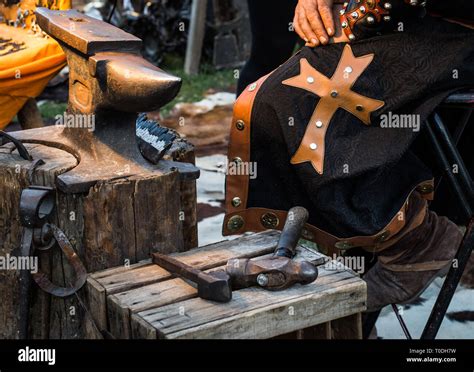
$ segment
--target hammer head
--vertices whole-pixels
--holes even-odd
[[[212,272],[208,273],[202,272],[198,275],[197,285],[198,289],[198,296],[201,298],[218,302],[229,302],[232,298],[232,291],[231,282],[230,278],[228,274],[222,270]]]
[[[269,290],[280,290],[285,289],[297,283],[304,284],[308,284],[317,279],[318,271],[314,265],[307,261],[295,261],[285,257],[272,256],[274,257],[256,260],[244,259],[233,259],[229,260],[226,266],[226,271],[231,278],[234,289],[239,288],[244,288],[252,286],[260,286]]]

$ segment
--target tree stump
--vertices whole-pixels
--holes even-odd
[[[154,175],[138,175],[103,181],[93,186],[85,194],[66,194],[56,189],[56,207],[52,221],[65,233],[89,273],[117,266],[126,266],[147,258],[151,252],[172,253],[197,247],[195,181],[180,181],[177,171]],[[19,248],[23,229],[19,219],[19,202],[22,189],[31,185],[55,187],[56,177],[78,165],[76,158],[63,150],[36,144],[24,144],[34,159],[43,159],[45,164],[38,167],[32,175],[28,175],[33,162],[23,160],[11,144],[0,146],[0,256],[13,255]],[[77,294],[64,299],[53,297],[43,292],[33,282],[29,326],[29,337],[39,339],[51,338],[55,339],[100,338],[102,330],[95,325],[88,313],[88,304],[83,288]],[[18,270],[0,270],[0,338],[18,338],[19,320],[18,315]],[[73,279],[73,271],[56,246],[50,250],[39,253],[40,270],[48,274],[52,282],[61,286],[68,286]],[[191,147],[183,151],[183,158],[194,161],[194,154]]]

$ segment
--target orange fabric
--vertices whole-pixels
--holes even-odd
[[[42,37],[40,33],[34,33],[28,28],[31,23],[30,18],[25,29],[9,26],[5,24],[0,24],[0,38],[10,40],[16,43],[23,43],[22,49],[12,53],[8,53],[8,48],[0,51],[0,129],[4,128],[13,118],[25,103],[28,98],[34,98],[42,92],[51,78],[55,76],[66,64],[66,58],[59,44],[54,39]],[[57,9],[68,9],[71,5],[71,0],[56,0],[50,7]],[[20,5],[21,10],[34,9],[36,3],[31,0],[23,0]],[[17,6],[0,9],[7,19],[11,19],[12,8],[14,8],[16,17]],[[46,5],[44,0],[40,0],[40,5]]]

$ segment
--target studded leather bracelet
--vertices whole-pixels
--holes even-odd
[[[394,22],[400,20],[405,16],[420,16],[420,9],[424,10],[426,4],[426,0],[351,0],[345,3],[340,12],[340,19],[343,30],[349,41],[353,41],[378,34],[393,28]]]

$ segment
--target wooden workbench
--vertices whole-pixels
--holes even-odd
[[[339,264],[337,269],[327,269],[324,264],[326,257],[310,248],[299,244],[296,259],[308,260],[319,266],[319,276],[316,281],[308,285],[296,285],[284,291],[271,292],[255,287],[234,291],[232,300],[226,304],[212,302],[198,298],[196,289],[182,279],[173,277],[165,270],[148,260],[128,267],[121,267],[94,273],[89,277],[87,288],[90,309],[98,328],[107,331],[112,337],[119,338],[175,339],[179,338],[194,339],[245,338],[249,339],[278,337],[307,338],[361,338],[361,326],[360,313],[365,310],[366,298],[366,285],[355,273]],[[235,240],[221,242],[174,255],[185,263],[203,270],[213,269],[225,265],[229,258],[259,257],[272,254],[280,233],[276,231],[267,231],[262,233],[244,236]]]

